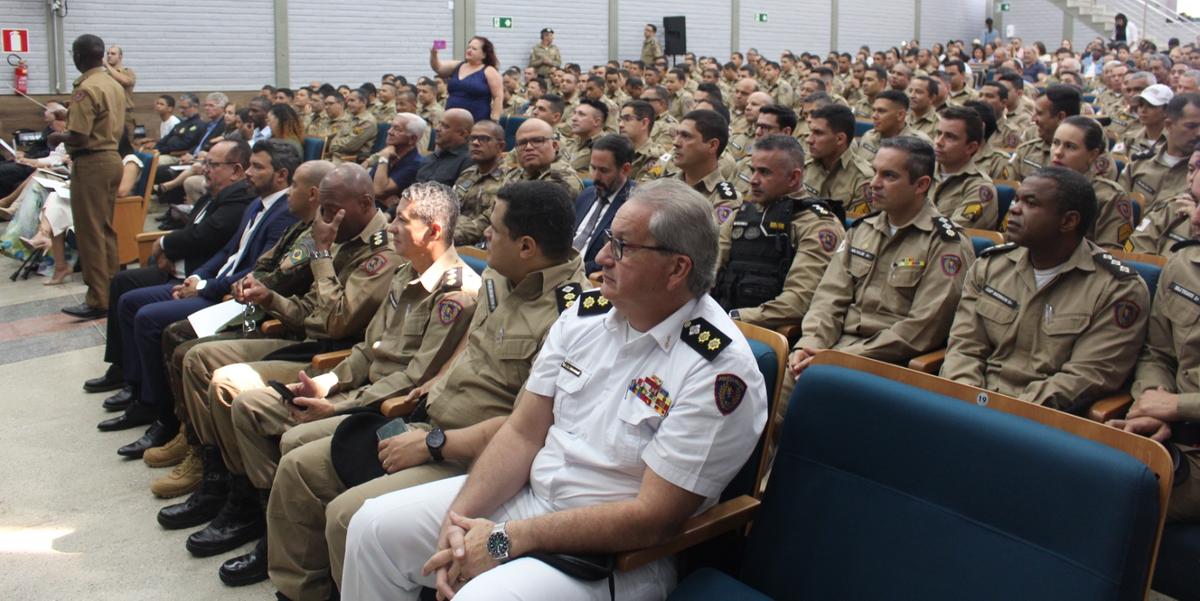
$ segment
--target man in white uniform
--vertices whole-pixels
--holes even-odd
[[[717,254],[717,230],[710,203],[680,181],[660,180],[639,187],[613,218],[610,241],[596,256],[604,274],[600,290],[586,292],[552,327],[514,412],[475,463],[470,474],[400,491],[367,502],[351,520],[342,585],[345,599],[418,599],[420,586],[437,586],[443,594],[456,591],[457,600],[508,598],[562,600],[610,599],[609,582],[577,580],[526,554],[537,553],[608,554],[658,544],[677,533],[687,518],[711,506],[752,452],[767,418],[765,387],[747,342],[707,291],[711,288]],[[675,584],[674,563],[666,559],[615,576],[616,599],[662,599]]]

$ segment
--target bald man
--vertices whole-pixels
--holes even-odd
[[[520,126],[515,137],[517,158],[520,168],[512,170],[506,178],[505,183],[541,180],[552,181],[566,187],[573,197],[577,197],[583,188],[583,183],[574,169],[560,157],[560,145],[550,124],[540,119],[530,118]]]
[[[416,182],[435,181],[451,187],[460,175],[471,163],[467,143],[474,121],[470,112],[460,108],[453,108],[445,111],[435,126],[435,151],[427,157],[427,162],[417,171]]]

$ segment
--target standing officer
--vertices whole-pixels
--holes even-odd
[[[750,192],[753,200],[742,205],[736,214],[721,226],[719,234],[719,271],[712,295],[735,319],[768,328],[799,322],[803,318],[823,273],[844,235],[842,219],[836,215],[830,203],[818,198],[800,198],[804,169],[803,147],[788,133],[765,136],[756,141],[751,160]]]
[[[528,66],[535,69],[539,77],[548,78],[553,70],[561,66],[562,62],[561,54],[558,47],[553,43],[555,31],[550,28],[543,28],[540,33],[541,39],[531,50]]]
[[[646,24],[644,31],[644,38],[641,51],[641,59],[643,63],[649,65],[654,64],[657,59],[663,57],[663,50],[657,39],[657,26],[653,24]]]
[[[1120,263],[1099,246],[1085,239],[1098,210],[1093,186],[1084,175],[1064,167],[1048,167],[1031,173],[1022,183],[1010,212],[1007,233],[1009,243],[985,250],[969,271],[951,331],[942,377],[1072,413],[1084,412],[1095,400],[1120,388],[1133,368],[1146,328],[1150,294],[1135,270]]]
[[[67,132],[52,133],[47,140],[50,148],[64,142],[72,159],[71,176],[72,188],[70,203],[87,293],[83,303],[63,308],[63,313],[83,319],[94,319],[107,314],[109,282],[119,269],[116,237],[113,222],[117,188],[122,170],[118,147],[124,130],[126,113],[125,91],[117,81],[104,73],[105,45],[98,36],[85,34],[75,40],[72,47],[72,55],[75,66],[82,74],[74,83],[74,90],[67,120]]]
[[[944,345],[961,291],[964,269],[973,258],[972,244],[950,220],[940,215],[926,196],[931,185],[935,162],[934,151],[928,144],[915,138],[899,137],[884,140],[874,162],[875,174],[872,184],[872,205],[880,210],[854,222],[822,278],[802,325],[802,335],[789,359],[789,369],[797,378],[820,349],[835,349],[887,362],[900,363]]]

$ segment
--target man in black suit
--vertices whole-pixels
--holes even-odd
[[[583,190],[575,201],[576,224],[572,246],[583,255],[585,273],[591,274],[601,271],[594,259],[606,240],[602,234],[610,227],[613,217],[624,203],[635,184],[629,177],[632,167],[634,152],[631,142],[623,136],[610,134],[601,137],[593,144],[590,164],[593,186]]]
[[[124,384],[121,366],[123,349],[119,324],[118,309],[121,296],[126,292],[143,287],[182,282],[183,278],[194,271],[225,245],[238,228],[245,208],[257,195],[245,178],[251,154],[249,145],[241,141],[228,141],[215,145],[203,163],[210,192],[197,202],[184,227],[171,232],[155,241],[147,266],[119,272],[110,283],[105,359],[110,365],[104,376],[86,381],[83,388],[90,393],[121,389]],[[119,407],[128,403],[132,391],[123,390],[104,402],[110,406]],[[84,315],[71,313],[80,318],[96,318],[104,314]]]

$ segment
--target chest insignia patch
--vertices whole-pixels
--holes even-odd
[[[673,402],[668,393],[662,386],[662,380],[657,376],[651,376],[634,379],[627,390],[661,416],[666,418]]]

